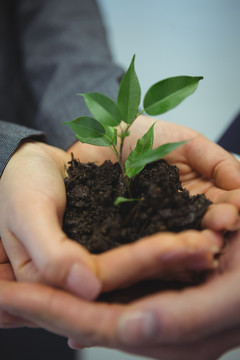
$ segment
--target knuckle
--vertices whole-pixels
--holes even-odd
[[[42,275],[45,280],[51,283],[59,283],[64,280],[65,276],[66,276],[65,272],[64,259],[59,254],[55,254],[50,256],[48,255],[45,260],[43,266],[41,270]]]
[[[40,263],[41,268],[39,269],[42,276],[45,281],[55,284],[62,284],[65,280],[68,273],[69,268],[70,256],[73,257],[69,252],[66,246],[62,246],[64,245],[60,243],[52,248],[47,249],[43,257],[41,264]]]

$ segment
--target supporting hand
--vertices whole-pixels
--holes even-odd
[[[240,326],[239,308],[240,296],[239,285],[240,265],[240,232],[232,234],[227,252],[221,257],[221,271],[210,277],[207,282],[197,287],[187,288],[181,291],[169,291],[145,298],[128,305],[110,304],[87,302],[63,291],[36,284],[25,284],[3,281],[1,282],[0,303],[1,308],[16,316],[20,314],[29,321],[54,332],[70,338],[69,345],[76,348],[84,346],[103,346],[122,350],[158,359],[175,360],[215,360],[226,351],[239,344]]]
[[[34,326],[31,322],[24,319],[19,315],[20,316],[15,316],[4,310],[0,304],[0,327],[9,328],[19,327],[26,326]],[[15,277],[10,263],[1,241],[0,242],[0,277],[1,281],[6,281],[10,283],[11,282],[15,281]]]

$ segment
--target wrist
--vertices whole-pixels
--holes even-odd
[[[52,146],[45,143],[32,140],[27,140],[22,142],[14,152],[11,157],[4,171],[20,165],[20,166],[24,166],[24,164],[29,164],[29,159],[32,164],[39,164],[39,161],[47,162],[48,161],[53,161],[59,168],[59,170],[64,171],[64,166],[70,159],[66,152],[58,148]]]

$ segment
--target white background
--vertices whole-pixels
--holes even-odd
[[[142,89],[142,93],[145,93],[149,86],[163,78],[179,75],[204,76],[196,92],[182,103],[179,107],[162,116],[164,119],[194,128],[215,141],[220,137],[229,123],[240,110],[240,0],[98,0],[107,28],[111,48],[114,60],[126,69],[129,65],[134,52],[136,56],[135,65]],[[84,360],[121,360],[140,359],[139,355],[135,357],[111,350],[98,349],[83,350]],[[240,351],[235,351],[226,355],[220,360],[240,360]]]

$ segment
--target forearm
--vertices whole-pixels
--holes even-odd
[[[111,62],[109,51],[102,22],[95,2],[91,0],[85,1],[70,0],[66,2],[62,0],[34,1],[26,0],[19,3],[18,15],[19,23],[20,42],[22,50],[23,64],[28,84],[36,100],[37,110],[34,120],[34,127],[46,132],[50,144],[66,149],[74,142],[75,137],[71,130],[63,126],[60,122],[74,119],[80,115],[88,114],[81,97],[75,94],[96,91],[103,92],[110,96],[116,97],[118,89],[118,80],[123,72]]]

